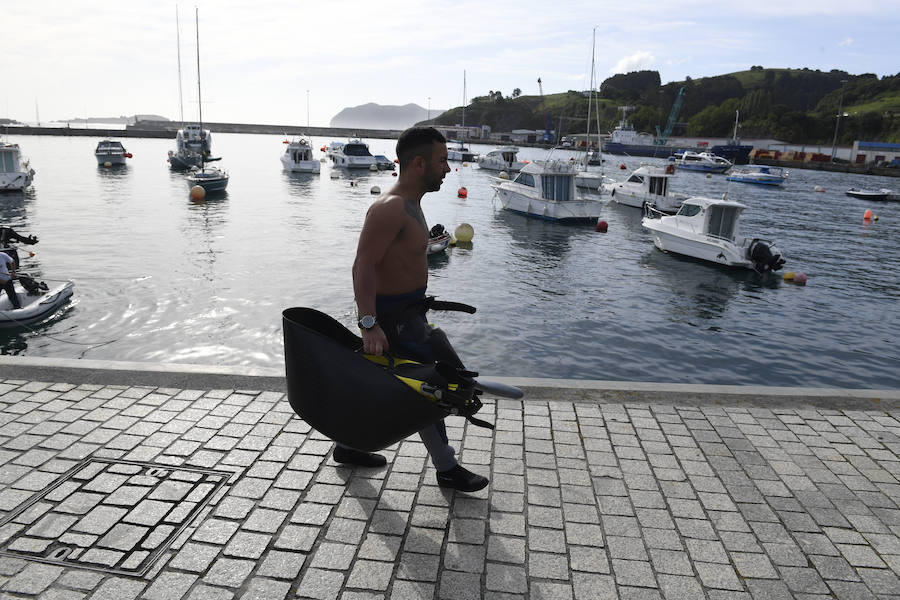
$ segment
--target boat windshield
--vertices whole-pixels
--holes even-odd
[[[546,175],[541,175],[542,191],[542,196],[544,199],[553,200],[560,202],[571,200],[571,191],[572,187],[571,180],[575,178],[570,176]]]
[[[346,144],[343,149],[344,154],[348,156],[372,156],[368,149],[364,144]]]
[[[516,178],[515,178],[514,182],[528,186],[533,187],[535,186],[535,182],[534,178],[531,174],[520,172]]]
[[[677,214],[679,216],[688,217],[692,217],[700,213],[702,209],[700,205],[684,203],[679,210]]]
[[[733,206],[709,206],[708,235],[729,240],[734,240],[737,219],[740,213],[740,208]]]
[[[643,184],[643,179],[640,175],[632,174],[627,181],[628,182]]]

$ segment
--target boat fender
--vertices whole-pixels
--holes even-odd
[[[616,192],[616,190],[614,189],[610,192],[610,196],[613,197],[615,196]]]
[[[665,169],[666,174],[674,174],[675,170],[675,165],[673,164],[668,164]]]

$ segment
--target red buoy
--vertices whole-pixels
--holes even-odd
[[[467,188],[463,186],[458,189],[458,197],[461,198],[467,198]]]
[[[597,224],[596,225],[596,231],[599,232],[606,233],[608,229],[608,224],[606,221],[602,220],[598,220]]]
[[[619,165],[619,167],[621,170],[625,170],[627,168],[624,162]]]

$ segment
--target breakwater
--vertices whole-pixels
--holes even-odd
[[[900,168],[879,167],[863,164],[846,163],[834,162],[836,163],[826,162],[778,160],[766,158],[755,158],[751,160],[755,164],[774,166],[793,169],[802,169],[862,175],[876,175],[892,177],[900,177]]]

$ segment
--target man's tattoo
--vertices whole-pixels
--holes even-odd
[[[408,200],[404,200],[404,205],[406,212],[418,222],[422,228],[423,231],[428,232],[428,229],[423,212],[420,205],[414,203]]]

